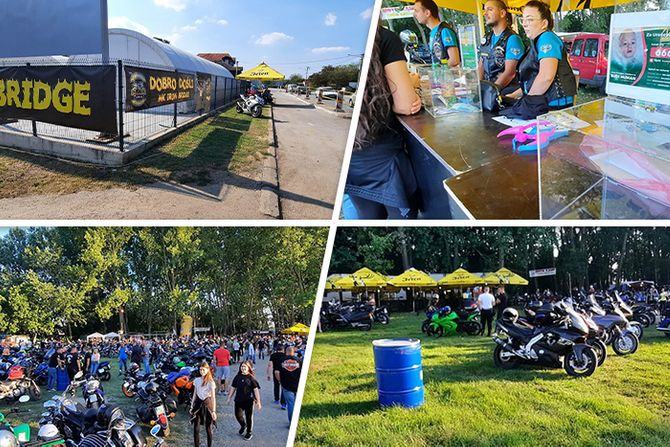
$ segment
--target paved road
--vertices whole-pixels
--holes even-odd
[[[281,210],[283,219],[331,219],[351,120],[317,108],[289,94],[279,91],[274,91],[275,101],[274,112],[278,141],[277,149]]]
[[[261,386],[261,395],[262,407],[261,412],[254,408],[254,427],[253,432],[254,436],[251,441],[247,441],[238,434],[239,426],[235,418],[233,404],[225,405],[225,396],[217,395],[217,428],[214,434],[214,446],[219,447],[252,446],[285,447],[288,435],[289,427],[286,410],[281,410],[279,405],[273,404],[273,382],[268,382],[265,373],[267,366],[267,360],[257,360],[255,374]],[[239,365],[231,365],[231,374],[238,371]],[[206,437],[203,429],[201,435],[201,443],[206,443]]]

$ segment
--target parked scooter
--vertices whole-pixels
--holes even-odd
[[[6,401],[11,402],[16,401],[22,396],[27,395],[32,400],[39,400],[41,396],[41,390],[35,381],[31,378],[29,373],[26,373],[25,368],[19,365],[15,365],[9,369],[7,380],[0,383],[0,401]]]
[[[515,368],[520,362],[559,367],[563,367],[568,375],[576,377],[583,377],[593,375],[598,365],[598,357],[594,349],[585,343],[589,332],[589,327],[582,317],[568,304],[564,302],[558,302],[554,307],[556,318],[552,325],[548,319],[544,322],[548,325],[531,327],[525,324],[519,323],[519,313],[513,308],[508,308],[503,311],[501,318],[496,321],[496,328],[497,334],[494,338],[496,345],[493,354],[495,366],[505,369]]]

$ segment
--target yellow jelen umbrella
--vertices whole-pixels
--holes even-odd
[[[467,270],[460,268],[447,275],[438,281],[438,285],[457,286],[461,286],[480,285],[485,283],[482,277],[476,275],[467,271]]]
[[[426,273],[420,270],[414,268],[410,268],[398,276],[397,276],[389,281],[390,284],[397,287],[432,287],[437,286],[437,282]]]
[[[363,267],[352,274],[351,276],[364,283],[366,287],[382,287],[387,285],[388,281],[386,277],[366,267]]]
[[[283,334],[290,334],[305,335],[309,335],[309,330],[311,329],[307,326],[301,323],[298,323],[293,326],[289,328],[285,329],[280,332]]]
[[[607,7],[634,1],[635,0],[550,0],[549,2],[552,12],[590,9]],[[487,0],[436,0],[437,5],[440,7],[464,12],[477,15]],[[523,7],[529,0],[505,0],[509,11],[514,14],[520,15]],[[414,3],[414,0],[400,0],[409,3]]]
[[[327,291],[332,291],[339,290],[339,288],[336,284],[337,280],[341,279],[342,277],[338,275],[334,275],[330,277],[328,277],[326,282],[325,289]]]
[[[243,72],[236,76],[236,79],[242,80],[255,81],[280,81],[285,79],[284,75],[273,69],[263,62],[254,68]]]
[[[506,268],[502,268],[495,272],[494,273],[495,275],[503,279],[504,284],[515,285],[528,285],[528,280],[513,272]]]

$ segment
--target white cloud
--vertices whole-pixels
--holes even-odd
[[[198,30],[197,26],[191,25],[185,25],[187,26],[183,26],[179,29],[183,32],[193,32]]]
[[[197,25],[200,25],[204,23],[204,20],[200,19],[198,19],[194,22],[196,26]]]
[[[333,47],[324,47],[314,48],[310,51],[315,54],[331,53],[344,52],[350,50],[350,47],[344,46],[337,46]]]
[[[152,36],[150,30],[145,26],[132,20],[127,17],[123,16],[113,16],[108,18],[108,28],[121,28],[133,30],[139,32],[148,36]]]
[[[361,18],[366,19],[366,20],[371,19],[372,15],[372,7],[370,7],[360,13]]]
[[[228,25],[229,22],[228,21],[224,19],[221,19],[216,22],[216,23],[220,25],[224,26]]]
[[[329,12],[326,16],[325,18],[325,22],[324,22],[326,26],[334,26],[336,22],[337,18],[338,17],[334,14]]]
[[[181,39],[182,35],[183,34],[177,33],[172,33],[168,35],[164,38],[172,44],[175,44],[177,41]]]
[[[174,10],[178,12],[184,10],[187,6],[188,0],[154,0],[154,5],[161,7]]]
[[[254,42],[259,45],[271,45],[283,41],[290,41],[294,39],[293,37],[281,32],[271,32],[273,33],[264,34]]]

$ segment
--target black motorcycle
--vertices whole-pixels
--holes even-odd
[[[321,326],[323,330],[336,329],[343,329],[358,328],[367,331],[371,329],[374,320],[373,307],[365,304],[350,306],[328,305],[324,305],[321,311]]]
[[[142,422],[154,425],[159,425],[164,436],[169,436],[170,432],[169,420],[175,416],[177,409],[177,403],[163,392],[153,378],[149,378],[149,380],[138,383],[136,400],[140,401],[140,405],[136,408],[137,415]]]
[[[518,312],[511,307],[504,310],[501,318],[496,321],[496,328],[497,334],[494,338],[496,345],[493,354],[495,365],[506,370],[516,367],[519,363],[537,364],[556,367],[563,367],[568,375],[576,377],[584,377],[592,375],[598,366],[598,357],[594,349],[586,343],[589,332],[589,327],[582,317],[574,311],[571,306],[564,302],[559,302],[543,317],[542,326],[532,326],[518,321]]]
[[[388,309],[384,306],[375,308],[373,313],[374,317],[374,321],[383,325],[385,325],[389,324],[390,320]]]

